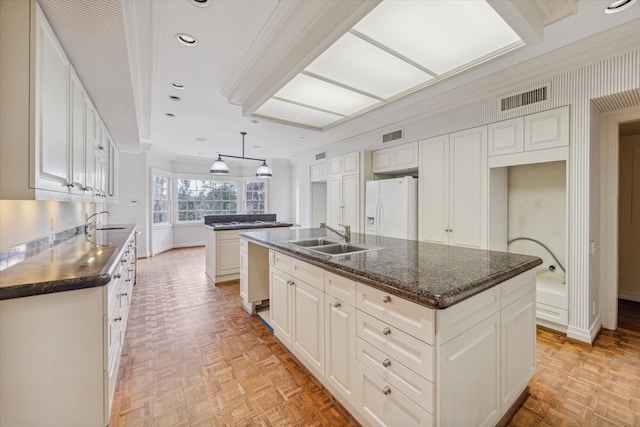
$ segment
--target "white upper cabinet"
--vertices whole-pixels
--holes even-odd
[[[80,80],[37,3],[32,1],[17,2],[2,2],[0,18],[0,60],[2,64],[0,108],[3,112],[0,116],[0,152],[0,199],[23,200],[94,201],[100,200],[93,189],[100,180],[96,176],[96,171],[116,171],[110,182],[113,187],[115,200],[118,163],[114,156],[113,169],[101,168],[102,159],[95,159],[93,144],[97,135],[96,112],[87,95]],[[106,177],[103,180],[105,187],[109,182]],[[112,154],[117,157],[117,149]]]
[[[319,164],[315,164],[310,166],[310,182],[326,182],[327,178],[327,163],[321,163]]]
[[[488,155],[493,156],[520,153],[569,146],[569,106],[559,108],[495,123],[488,125]]]
[[[361,220],[364,216],[364,192],[361,187],[366,180],[371,178],[371,152],[356,152],[351,154],[331,159],[329,163],[329,176],[327,184],[327,221],[329,225],[335,226],[339,224],[350,225],[353,232],[359,232]]]
[[[375,151],[372,154],[372,165],[373,173],[384,173],[399,172],[414,169],[418,167],[418,141],[400,145]]]
[[[69,63],[64,52],[58,43],[50,27],[40,12],[37,19],[36,42],[36,135],[38,169],[36,187],[50,190],[67,192],[71,183],[69,179]]]
[[[420,142],[419,205],[419,239],[425,241],[478,248],[487,248],[487,148],[486,125],[448,135],[428,139]]]
[[[569,145],[569,106],[525,116],[524,121],[524,147],[526,151],[545,149]]]

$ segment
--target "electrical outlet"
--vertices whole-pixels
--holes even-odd
[[[594,255],[596,251],[596,245],[594,240],[591,240],[590,243],[590,251],[591,255]]]

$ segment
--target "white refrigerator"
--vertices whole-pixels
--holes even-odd
[[[365,208],[365,233],[382,236],[417,240],[418,218],[418,179],[411,177],[366,181]]]

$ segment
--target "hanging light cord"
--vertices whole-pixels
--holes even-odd
[[[264,163],[266,163],[266,159],[253,158],[249,157],[245,157],[244,152],[245,154],[245,138],[244,138],[247,133],[245,132],[240,132],[242,136],[242,156],[238,156],[219,154],[218,152],[218,156],[221,157],[233,158],[237,159],[250,160],[260,161]]]

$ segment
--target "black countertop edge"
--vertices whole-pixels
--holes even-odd
[[[265,222],[267,223],[244,223],[229,225],[216,225],[216,223],[205,224],[205,228],[206,227],[215,231],[230,230],[248,229],[267,228],[286,227],[290,227],[295,224],[289,223],[275,222],[271,223]]]
[[[314,253],[313,254],[301,247],[290,248],[286,245],[276,244],[256,238],[248,234],[241,234],[241,237],[268,248],[288,255],[342,276],[403,298],[432,309],[445,309],[454,305],[535,267],[543,262],[540,258],[536,258],[495,275],[486,277],[479,281],[466,283],[467,290],[453,292],[449,294],[427,295],[409,291],[401,288],[391,279],[387,277],[373,275],[365,276],[359,271],[337,263],[332,262],[332,257]]]
[[[122,229],[118,229],[108,230],[108,232],[117,242],[114,250],[109,258],[105,261],[99,274],[89,274],[85,276],[29,283],[22,283],[14,285],[0,286],[0,301],[4,300],[62,292],[104,286],[109,283],[121,257],[124,253],[130,239],[133,234],[137,232],[137,224],[122,224]],[[80,234],[74,239],[79,239],[86,240],[88,235]],[[92,230],[93,233],[106,231],[106,230]]]
[[[53,281],[18,285],[14,286],[0,288],[0,300],[5,300],[63,292],[105,286],[111,281],[111,274],[101,274],[96,276],[91,276]]]

